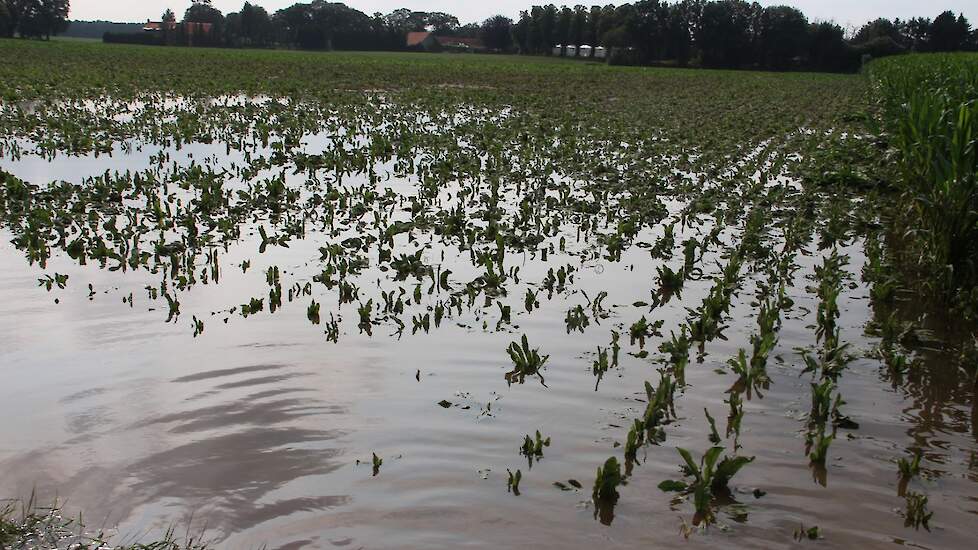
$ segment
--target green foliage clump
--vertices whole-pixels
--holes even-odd
[[[949,291],[960,289],[970,292],[978,283],[978,149],[975,145],[978,127],[978,58],[973,54],[931,54],[895,57],[874,62],[869,69],[881,107],[883,128],[892,145],[898,152],[903,175],[899,186],[906,211],[901,219],[912,245],[920,249],[923,269],[931,274],[939,289]]]

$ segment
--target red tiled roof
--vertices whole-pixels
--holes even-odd
[[[418,45],[425,41],[429,37],[431,33],[427,32],[409,32],[407,36],[407,47],[413,47]]]

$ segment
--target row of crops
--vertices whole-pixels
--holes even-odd
[[[974,291],[978,286],[978,195],[978,60],[971,54],[914,56],[880,60],[872,64],[869,71],[880,106],[883,128],[899,155],[901,176],[895,183],[900,192],[903,215],[897,218],[895,230],[905,232],[911,237],[903,255],[924,272],[923,278],[933,280],[937,287],[935,291],[952,295],[959,290],[969,312],[975,312]],[[913,256],[919,256],[921,260],[913,263]]]
[[[646,521],[673,522],[685,538],[722,533],[784,541],[838,537],[839,544],[861,544],[892,533],[921,538],[936,523],[967,525],[977,419],[963,410],[974,399],[974,336],[915,310],[974,287],[976,73],[972,57],[907,57],[875,62],[868,77],[635,69],[504,58],[467,59],[386,55],[310,55],[292,52],[194,52],[84,45],[0,44],[33,64],[1,64],[0,215],[8,262],[38,282],[26,301],[73,305],[112,300],[119,314],[149,319],[194,350],[235,359],[220,342],[250,332],[297,339],[321,355],[343,359],[384,340],[397,348],[398,365],[380,365],[381,379],[407,377],[418,384],[404,400],[429,404],[428,409],[394,408],[374,435],[352,436],[359,478],[382,481],[412,474],[449,493],[481,464],[455,464],[444,457],[471,441],[491,441],[480,476],[492,484],[464,493],[468,503],[505,502],[500,518],[530,501],[573,536],[604,524],[640,541]],[[69,537],[57,514],[40,514],[21,532]],[[878,402],[925,409],[935,429],[903,414],[879,420]],[[855,485],[879,513],[861,518],[845,515]],[[350,493],[381,510],[398,503],[351,487]],[[427,379],[433,374],[474,385],[454,392]],[[60,80],[37,74],[37,62],[63,66]],[[218,514],[213,519],[225,540],[235,534],[232,521]],[[450,350],[456,368],[438,370],[438,349]],[[961,531],[941,526],[941,543],[963,541]],[[260,485],[262,470],[251,467],[241,485]],[[408,431],[429,444],[406,454]],[[279,359],[254,345],[247,359]],[[597,521],[575,522],[575,503]],[[120,472],[146,457],[123,456]],[[74,542],[101,545],[90,532]],[[535,536],[515,525],[514,536]],[[408,340],[428,342],[420,352]]]

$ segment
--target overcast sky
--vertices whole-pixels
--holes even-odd
[[[833,20],[844,26],[861,24],[881,16],[892,18],[908,18],[918,16],[933,17],[945,9],[963,13],[974,23],[978,23],[978,0],[759,0],[762,5],[786,4],[798,7],[811,19]],[[469,0],[350,0],[343,3],[368,14],[379,12],[387,13],[401,7],[425,11],[444,11],[455,15],[464,23],[481,20],[500,13],[514,18],[531,4],[545,4],[550,2],[515,0],[477,1]],[[172,8],[179,16],[191,4],[191,0],[71,0],[71,18],[78,20],[144,21],[158,18],[167,7]],[[297,0],[251,0],[256,4],[264,6],[270,13],[293,4]],[[214,0],[214,6],[226,13],[239,10],[245,0]],[[566,4],[605,5],[607,0],[601,2],[577,0]],[[612,1],[613,5],[624,3]],[[559,6],[563,2],[552,2]]]

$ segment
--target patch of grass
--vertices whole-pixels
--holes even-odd
[[[14,501],[0,502],[0,548],[15,550],[52,550],[66,548],[77,550],[206,550],[209,546],[201,537],[191,536],[189,532],[181,538],[173,528],[166,531],[160,540],[123,545],[116,545],[102,532],[89,531],[81,521],[81,518],[75,519],[65,516],[63,510],[56,504],[50,507],[42,507],[37,505],[33,497],[27,501]]]

